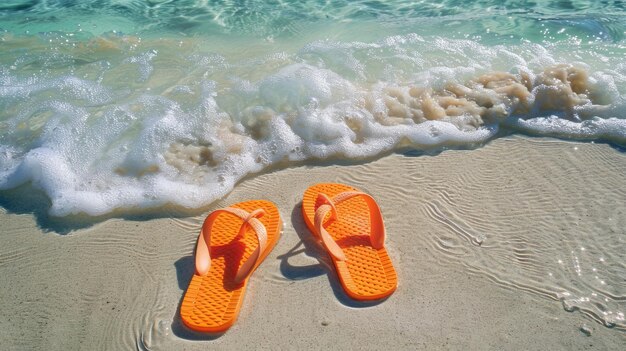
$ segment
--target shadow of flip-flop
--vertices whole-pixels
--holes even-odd
[[[289,258],[305,253],[305,255],[307,250],[303,245],[305,244],[301,241],[286,253],[277,257],[281,260],[280,266],[280,270],[284,277],[291,280],[303,280],[320,276],[326,274],[327,271],[321,263],[303,266],[298,266],[294,265],[289,262]]]
[[[333,292],[337,299],[345,306],[357,308],[374,306],[383,302],[388,298],[372,301],[357,301],[350,298],[343,289],[340,283],[333,263],[325,250],[309,230],[305,223],[301,210],[301,202],[292,210],[291,217],[291,221],[294,228],[300,239],[296,245],[286,253],[277,257],[281,260],[280,267],[281,272],[285,278],[292,280],[303,280],[319,276],[326,274]],[[289,258],[302,253],[318,259],[319,264],[304,266],[294,266],[289,263]],[[302,245],[305,248],[299,249]]]

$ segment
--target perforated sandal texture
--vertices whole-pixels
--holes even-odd
[[[233,325],[240,310],[249,277],[274,247],[280,235],[281,221],[277,207],[272,202],[261,200],[255,200],[235,204],[217,214],[210,228],[209,218],[213,213],[208,216],[200,233],[196,255],[196,270],[183,299],[180,313],[183,323],[193,330],[205,332],[223,332]],[[247,269],[242,267],[253,254],[263,239],[257,232],[259,226],[247,222],[258,221],[264,228],[266,236],[265,248],[255,261],[250,261],[251,267]],[[204,262],[208,269],[202,264],[202,258],[198,259],[198,252],[202,256],[202,243],[200,238],[205,230],[210,230],[210,242],[207,243],[210,262]],[[238,272],[243,276],[237,277]]]
[[[397,287],[397,275],[384,245],[384,226],[380,212],[373,213],[372,203],[368,205],[368,201],[374,201],[370,196],[352,187],[342,184],[324,183],[312,186],[305,191],[302,204],[302,212],[306,223],[310,231],[322,241],[322,246],[328,250],[341,284],[347,295],[356,300],[377,300],[391,295]],[[326,213],[322,221],[323,230],[328,233],[340,251],[335,250],[332,243],[324,242],[321,231],[316,228],[315,221],[316,211],[319,217],[319,211]],[[380,223],[376,223],[376,218],[380,218]],[[379,211],[377,204],[374,208]],[[326,208],[319,209],[326,204]],[[376,232],[382,229],[383,233]]]

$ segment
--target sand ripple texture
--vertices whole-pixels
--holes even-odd
[[[458,164],[442,162],[436,171],[448,174],[445,182],[422,183],[419,176],[413,186],[422,189],[427,197],[419,199],[419,216],[436,229],[432,233],[415,234],[427,241],[433,253],[443,265],[452,262],[461,263],[472,272],[485,275],[498,284],[511,289],[519,289],[560,301],[566,311],[580,311],[605,326],[625,330],[626,294],[624,279],[626,273],[625,234],[626,222],[625,189],[626,160],[621,152],[609,157],[586,144],[572,144],[567,153],[556,153],[551,141],[530,139],[531,147],[505,147],[496,153],[488,151],[466,156],[472,160]],[[536,162],[525,163],[522,168],[514,161],[527,156]],[[598,168],[585,167],[586,160],[597,160]],[[409,195],[398,192],[404,201],[409,201]]]
[[[625,330],[624,249],[625,155],[607,145],[567,142],[543,138],[508,137],[496,140],[477,150],[449,150],[433,155],[393,154],[372,162],[356,165],[301,166],[245,180],[229,197],[214,204],[214,208],[258,197],[276,202],[286,226],[279,242],[251,279],[238,322],[228,333],[217,339],[190,332],[181,325],[178,308],[194,270],[192,252],[205,213],[195,216],[171,213],[165,217],[114,219],[63,235],[42,231],[31,215],[3,214],[3,244],[0,248],[0,290],[1,328],[9,349],[170,350],[258,346],[258,340],[271,340],[272,344],[287,348],[292,344],[313,347],[345,340],[376,318],[384,335],[401,330],[405,335],[388,342],[400,348],[405,340],[431,342],[432,332],[439,336],[450,324],[462,344],[472,338],[473,345],[484,345],[485,328],[496,338],[491,324],[506,321],[512,338],[520,332],[520,322],[565,331],[569,337],[549,335],[542,340],[583,349],[590,341],[601,346],[618,345]],[[334,290],[339,288],[329,260],[304,225],[299,205],[306,186],[330,181],[346,183],[372,194],[381,207],[387,230],[387,248],[399,275],[399,288],[389,300],[372,307],[355,306]],[[317,328],[315,332],[334,333],[332,338],[312,341],[307,331]],[[590,340],[578,330],[594,330]],[[377,333],[367,341],[380,346]],[[467,322],[478,313],[487,319]],[[470,282],[471,291],[441,291],[466,288]],[[500,296],[494,301],[482,301],[486,296]],[[503,302],[502,291],[511,292]],[[285,338],[292,331],[300,336]]]
[[[347,183],[373,194],[381,205],[388,234],[388,246],[399,273],[400,282],[410,286],[400,287],[419,295],[419,282],[428,270],[420,267],[428,266],[463,267],[463,271],[485,277],[502,287],[557,301],[566,312],[578,312],[604,326],[622,332],[626,331],[626,292],[624,281],[626,274],[626,177],[626,156],[622,151],[610,150],[609,146],[590,143],[564,143],[555,139],[513,137],[497,140],[478,150],[446,151],[434,154],[409,152],[403,156],[392,155],[377,161],[361,165],[310,168],[298,184],[332,180]],[[290,187],[285,187],[285,193],[290,194]]]
[[[360,165],[316,167],[307,169],[296,185],[286,185],[276,197],[299,193],[298,186],[322,181],[338,181],[353,185],[374,195],[381,205],[388,234],[387,243],[402,282],[408,286],[400,287],[419,295],[419,282],[427,270],[423,266],[463,267],[463,271],[486,277],[501,287],[557,301],[566,312],[578,312],[604,326],[622,332],[626,331],[626,290],[624,284],[626,273],[626,177],[626,155],[621,151],[611,150],[609,146],[590,143],[564,143],[555,139],[514,137],[497,140],[478,150],[448,151],[432,154],[409,152],[403,156],[393,155],[374,162]],[[263,187],[260,179],[242,184],[248,194],[256,186]]]
[[[12,276],[11,281],[0,289],[5,303],[20,306],[10,315],[3,315],[2,322],[8,349],[36,349],[147,350],[154,349],[171,335],[173,317],[171,307],[177,305],[182,290],[167,288],[176,285],[177,275],[171,264],[181,260],[176,268],[187,269],[185,258],[191,253],[196,233],[185,234],[191,226],[196,231],[195,218],[162,220],[158,225],[171,235],[161,236],[157,239],[151,230],[137,224],[126,225],[121,221],[114,220],[106,223],[106,231],[97,225],[77,235],[58,236],[53,234],[32,235],[38,228],[23,218],[8,222],[3,231],[16,235],[17,241],[0,249],[0,268],[5,276]],[[9,306],[2,308],[8,312]]]

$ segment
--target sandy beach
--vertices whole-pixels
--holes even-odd
[[[512,137],[497,139],[477,150],[447,150],[435,155],[392,154],[372,162],[349,165],[302,166],[260,175],[241,182],[230,195],[207,208],[190,213],[168,208],[158,213],[110,218],[96,223],[67,223],[62,219],[51,220],[44,215],[45,197],[22,198],[5,192],[1,196],[0,222],[2,241],[0,248],[0,348],[4,350],[104,350],[313,349],[488,349],[619,350],[626,344],[625,321],[607,324],[603,312],[623,313],[625,290],[624,250],[626,221],[626,154],[606,144],[568,142],[544,138]],[[218,338],[189,331],[180,323],[179,306],[193,271],[193,249],[201,222],[211,210],[256,197],[277,203],[284,221],[284,230],[278,244],[251,278],[239,318],[232,328]],[[313,240],[302,220],[299,204],[305,187],[320,182],[339,182],[353,185],[375,196],[382,210],[388,233],[386,244],[399,276],[399,288],[390,298],[374,304],[359,304],[348,299],[341,290],[327,256]],[[579,298],[584,291],[566,275],[577,266],[582,282],[590,271],[610,277],[603,291],[616,299],[599,308],[569,301],[565,290]],[[42,201],[41,210],[33,209],[32,201]]]

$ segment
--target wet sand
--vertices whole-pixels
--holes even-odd
[[[2,242],[0,249],[0,339],[3,350],[91,350],[322,349],[621,349],[626,341],[624,322],[609,323],[601,312],[624,313],[625,246],[626,210],[626,154],[605,144],[565,142],[552,139],[513,137],[498,139],[477,150],[448,150],[435,155],[394,154],[364,165],[303,166],[269,173],[242,182],[228,197],[199,212],[189,214],[167,209],[158,214],[112,218],[95,224],[69,225],[60,220],[51,221],[27,204],[39,198],[0,197],[0,222]],[[182,297],[193,272],[193,249],[199,228],[208,211],[252,198],[265,198],[278,204],[285,226],[279,243],[251,278],[238,321],[226,334],[216,337],[194,333],[183,327],[177,314]],[[328,181],[348,183],[375,196],[382,210],[388,233],[386,244],[399,276],[398,290],[386,301],[365,305],[353,302],[344,295],[324,253],[312,239],[301,218],[299,203],[307,185]],[[591,306],[571,300],[589,290],[617,299]],[[584,274],[592,269],[605,277],[603,286]],[[561,268],[559,255],[566,256]],[[567,290],[575,296],[562,295]]]

